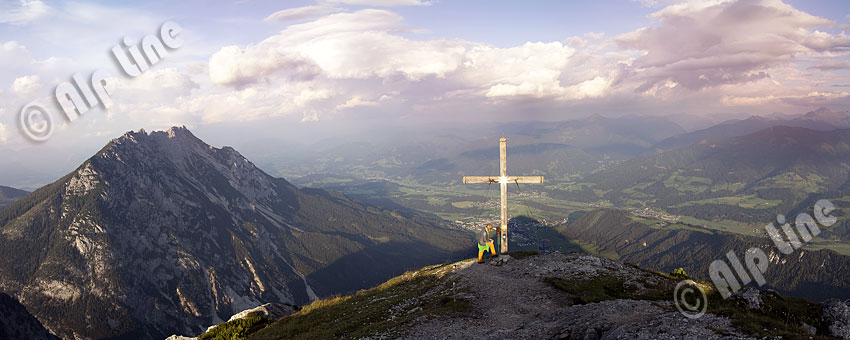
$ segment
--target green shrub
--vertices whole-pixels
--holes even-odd
[[[237,340],[246,339],[248,335],[266,327],[271,322],[262,312],[251,312],[244,318],[233,320],[215,327],[207,332],[200,335],[197,339],[204,340]]]

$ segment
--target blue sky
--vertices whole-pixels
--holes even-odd
[[[211,131],[213,145],[233,143],[227,127],[269,132],[264,137],[301,141],[319,138],[329,131],[353,131],[384,126],[489,121],[563,120],[594,114],[694,115],[716,120],[734,114],[804,113],[822,106],[845,111],[850,101],[850,2],[835,0],[758,0],[522,1],[330,0],[308,1],[150,1],[146,2],[25,0],[0,2],[0,102],[0,158],[24,165],[13,168],[0,166],[0,185],[47,168],[37,182],[60,175],[123,131],[186,125],[194,131]],[[157,35],[162,24],[169,20],[181,25],[184,44],[137,77],[124,76],[109,51],[125,37],[137,40],[148,34]],[[106,71],[114,105],[107,110],[98,106],[71,123],[52,98],[54,89],[77,72],[88,78],[96,70]],[[55,123],[52,135],[46,142],[32,143],[18,127],[21,109],[30,102],[45,106]]]

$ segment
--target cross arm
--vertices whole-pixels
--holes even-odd
[[[525,184],[544,183],[544,177],[542,176],[509,176],[508,178],[508,182],[511,183],[521,183]]]
[[[499,183],[499,177],[497,176],[465,176],[462,178],[462,182],[466,184],[469,183]]]
[[[525,184],[544,183],[544,177],[542,176],[508,176],[506,183],[521,183]],[[464,184],[473,183],[500,183],[501,177],[497,176],[464,176],[462,180]]]

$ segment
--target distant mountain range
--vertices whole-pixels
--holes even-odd
[[[16,200],[26,196],[29,192],[22,190],[17,189],[10,187],[0,185],[0,210],[1,210]]]
[[[799,127],[823,131],[845,128],[850,128],[850,111],[835,112],[825,108],[821,108],[791,119],[754,116],[741,120],[731,120],[703,129],[667,138],[653,146],[655,150],[665,151],[692,145],[708,139],[743,136],[774,126]]]
[[[745,136],[704,140],[698,144],[658,154],[642,156],[611,167],[588,176],[583,180],[594,184],[594,189],[604,191],[603,196],[616,204],[637,197],[650,201],[653,206],[667,209],[672,212],[708,219],[731,219],[739,221],[770,220],[776,215],[798,210],[803,202],[808,202],[817,197],[841,198],[850,188],[850,129],[819,131],[802,128],[775,126]],[[744,197],[750,195],[764,200],[746,210],[731,203],[726,204],[715,199],[725,198],[728,202],[734,197]],[[727,206],[721,210],[711,208],[711,206]]]
[[[393,180],[410,180],[429,185],[448,185],[458,176],[489,173],[498,169],[498,150],[495,136],[508,138],[511,172],[516,173],[545,175],[550,180],[562,180],[586,176],[596,171],[639,156],[688,147],[704,140],[744,136],[775,126],[799,127],[820,131],[850,128],[850,111],[836,112],[822,108],[791,118],[763,117],[753,116],[746,119],[728,120],[700,130],[688,132],[670,117],[631,116],[607,117],[599,115],[559,122],[521,122],[506,124],[454,127],[444,130],[413,131],[399,135],[389,133],[381,139],[377,136],[355,142],[348,140],[331,140],[306,148],[314,151],[283,161],[270,161],[271,167],[282,173],[292,173],[297,184],[317,184],[310,179],[300,177],[318,173],[353,179],[378,178]]]
[[[172,128],[167,131],[129,132],[114,140],[68,175],[18,200],[0,212],[0,290],[16,298],[48,329],[64,339],[161,339],[170,334],[196,334],[242,310],[268,302],[304,304],[317,297],[349,292],[372,286],[406,270],[451,259],[470,249],[472,235],[444,226],[442,222],[405,211],[385,210],[357,202],[337,193],[315,189],[300,190],[283,179],[269,176],[230,147],[215,148],[201,141],[185,128]]]
[[[525,174],[546,173],[551,180],[589,173],[611,163],[625,160],[652,150],[652,146],[665,138],[686,132],[683,128],[667,119],[655,117],[627,116],[612,118],[595,115],[586,118],[557,122],[520,122],[508,124],[488,124],[472,125],[441,130],[412,131],[408,134],[400,135],[389,133],[382,138],[353,142],[349,140],[331,140],[309,147],[314,150],[302,156],[271,163],[271,167],[283,173],[292,173],[294,178],[319,173],[352,178],[381,178],[399,180],[410,180],[425,184],[444,185],[451,183],[460,175],[496,173],[498,169],[498,137],[504,136],[508,139],[512,173]],[[311,184],[309,178],[297,179],[293,181],[298,184]]]

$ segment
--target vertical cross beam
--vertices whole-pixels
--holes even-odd
[[[499,183],[501,191],[500,207],[501,217],[501,222],[499,230],[500,234],[500,251],[503,255],[508,252],[507,228],[508,217],[507,210],[507,189],[508,183],[538,183],[544,183],[544,176],[507,176],[507,169],[506,144],[506,138],[500,138],[500,173],[499,177],[493,176],[463,176],[462,181],[464,184],[475,183],[485,183],[490,184]]]
[[[501,214],[500,237],[501,248],[500,252],[504,254],[508,252],[507,231],[507,184],[508,180],[507,169],[506,144],[506,138],[500,138],[500,178],[499,178],[501,193]]]

